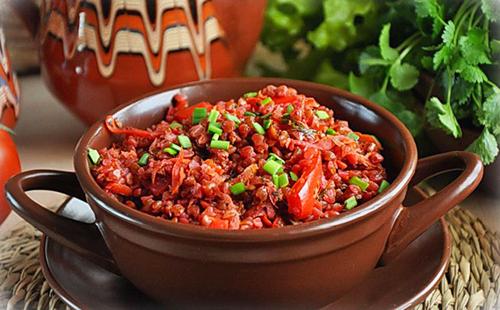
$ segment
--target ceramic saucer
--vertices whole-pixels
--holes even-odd
[[[451,241],[445,221],[441,219],[435,223],[406,249],[398,258],[389,265],[376,268],[366,279],[350,292],[326,307],[332,309],[403,309],[411,307],[423,301],[438,283],[445,272],[450,256]],[[105,270],[69,249],[62,246],[50,238],[43,236],[40,247],[40,260],[43,273],[49,284],[62,299],[74,309],[157,309],[162,307],[136,289],[132,284],[125,279]],[[62,205],[58,212],[68,217],[88,222],[93,222],[93,214],[88,205],[76,199],[70,199]],[[406,204],[410,205],[423,198],[423,193],[414,189],[408,196]]]

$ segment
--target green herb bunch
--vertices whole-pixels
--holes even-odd
[[[500,138],[500,90],[498,86],[500,42],[497,38],[500,18],[499,2],[495,0],[398,0],[388,1],[358,0],[269,0],[262,40],[263,44],[271,50],[280,53],[287,66],[285,70],[277,70],[265,64],[260,64],[264,74],[311,80],[344,88],[368,98],[393,112],[410,130],[414,136],[420,135],[424,124],[437,128],[456,138],[462,137],[461,125],[481,128],[481,134],[467,149],[480,155],[485,164],[492,163],[498,154],[498,142]],[[429,90],[424,109],[419,108],[413,92],[424,74],[434,77],[433,82],[439,96],[434,96]]]

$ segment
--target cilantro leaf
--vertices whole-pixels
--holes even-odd
[[[349,84],[349,90],[353,93],[367,98],[372,94],[374,93],[376,89],[375,87],[373,78],[365,76],[358,77],[352,72],[351,71],[348,78]]]
[[[461,137],[462,133],[461,129],[454,115],[450,105],[442,104],[440,100],[436,97],[432,97],[425,105],[426,118],[433,127],[442,129],[442,130],[456,138]]]
[[[487,53],[488,45],[486,32],[482,29],[475,27],[469,30],[466,36],[461,36],[459,40],[459,45],[460,51],[464,58],[467,63],[472,65],[485,64],[490,64],[491,62],[488,56],[488,51]]]
[[[379,37],[379,42],[380,52],[382,56],[383,59],[391,61],[395,61],[398,58],[399,54],[397,50],[391,47],[390,46],[390,32],[391,24],[387,24],[383,26],[383,27]]]
[[[457,102],[459,104],[463,104],[467,102],[471,95],[474,89],[474,84],[471,83],[466,81],[459,77],[457,77],[454,83],[453,88],[451,94],[451,99],[453,102]]]
[[[417,16],[422,18],[426,17],[437,18],[442,18],[442,9],[439,4],[436,0],[415,0],[415,9]]]
[[[437,0],[415,0],[414,3],[415,7],[415,11],[418,17],[422,19],[427,18],[431,20],[432,24],[433,36],[435,36],[441,31],[442,27],[441,21],[443,20],[443,7],[439,4]]]
[[[480,109],[476,112],[477,117],[480,123],[490,130],[494,135],[500,135],[500,92],[495,92],[490,95],[482,105]]]
[[[396,62],[396,63],[392,65],[389,72],[391,84],[397,89],[401,91],[408,90],[414,87],[418,83],[419,72],[415,66],[405,63],[401,64],[400,62]]]
[[[455,34],[456,28],[454,22],[450,20],[446,23],[445,28],[441,37],[443,41],[444,44],[449,46],[453,45],[453,41]]]
[[[383,59],[381,59],[380,49],[374,46],[370,46],[367,48],[360,54],[359,59],[359,71],[363,74],[367,72],[370,67],[375,66],[381,66],[379,65],[387,66],[391,63]]]
[[[433,69],[437,71],[442,64],[446,65],[450,64],[452,59],[455,54],[455,51],[450,47],[446,45],[444,45],[439,51],[434,54],[433,61]]]
[[[468,146],[466,150],[475,153],[481,157],[481,159],[485,165],[491,164],[495,159],[499,152],[497,140],[493,134],[492,134],[485,128],[480,135],[472,144]]]
[[[442,47],[434,54],[433,61],[433,66],[434,70],[438,70],[438,69],[442,64],[446,65],[450,64],[455,54],[455,45],[453,41],[456,29],[453,21],[448,21],[441,37],[443,41]]]
[[[462,62],[458,62],[457,72],[459,73],[460,77],[461,77],[465,80],[472,83],[481,83],[487,80],[487,78],[485,74],[482,70],[482,69],[475,65],[471,65],[466,63],[463,61]]]
[[[445,45],[438,51],[436,53],[432,59],[433,66],[435,71],[437,71],[442,64],[446,65],[450,64],[452,57],[453,59],[454,53],[453,49],[446,45]]]

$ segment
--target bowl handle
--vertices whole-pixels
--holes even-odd
[[[411,206],[401,206],[398,211],[391,231],[387,242],[385,251],[381,259],[381,263],[385,264],[389,262],[393,259],[413,241],[448,211],[462,201],[473,192],[478,185],[483,175],[483,166],[481,161],[478,156],[472,153],[463,151],[454,151],[424,158],[418,161],[417,167],[414,175],[408,187],[414,187],[426,179],[449,171],[462,170],[462,172],[454,181],[432,196]]]
[[[47,235],[63,245],[73,250],[91,260],[97,264],[114,273],[119,274],[118,269],[106,245],[96,224],[91,224],[78,221],[53,213],[31,199],[26,193],[26,191],[35,190],[50,190],[66,194],[85,201],[85,195],[80,186],[75,173],[69,172],[50,170],[32,170],[17,175],[11,178],[7,183],[5,187],[6,197],[8,202],[14,211],[27,221]]]

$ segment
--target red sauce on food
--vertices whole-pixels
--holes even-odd
[[[173,98],[173,105],[167,112],[165,120],[145,130],[125,127],[109,116],[106,120],[106,127],[114,134],[121,135],[123,139],[107,148],[98,150],[99,159],[93,158],[92,172],[98,184],[111,195],[128,206],[172,222],[187,223],[220,229],[252,229],[278,227],[334,217],[376,196],[386,177],[386,172],[382,165],[381,144],[375,137],[351,130],[346,121],[335,119],[333,111],[321,105],[314,99],[298,93],[291,87],[270,85],[259,91],[247,94],[236,100],[221,101],[214,104],[203,102],[189,108],[186,98],[179,94]]]

